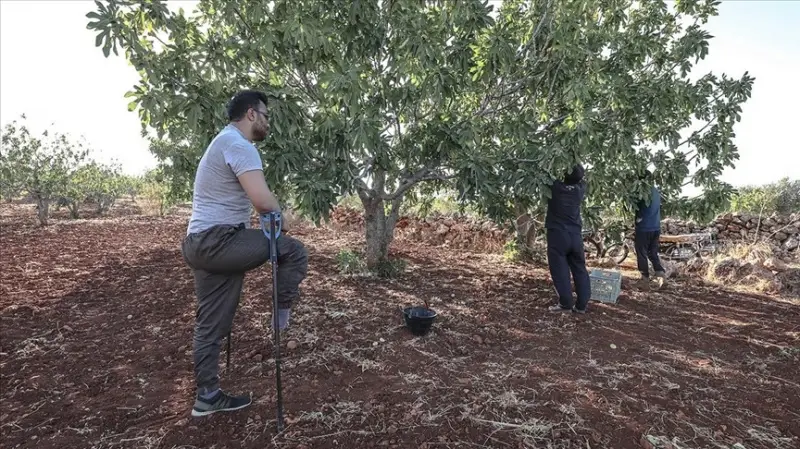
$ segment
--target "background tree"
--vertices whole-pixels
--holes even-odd
[[[121,175],[121,186],[123,194],[130,196],[131,201],[135,202],[137,197],[141,192],[143,180],[143,176],[127,175]]]
[[[96,205],[96,211],[100,216],[105,215],[123,193],[125,186],[121,173],[121,167],[116,163],[106,165],[91,161],[75,170],[68,183],[67,190],[65,195],[72,218],[79,218],[79,204],[90,203]]]
[[[2,150],[0,150],[0,182],[3,186],[3,191],[17,192],[31,197],[36,203],[38,220],[42,226],[48,225],[49,211],[51,203],[67,194],[70,180],[89,152],[81,142],[73,142],[64,134],[45,131],[38,137],[32,135],[27,126],[15,120],[3,127],[2,138]],[[21,118],[25,120],[24,114]]]
[[[730,200],[730,211],[770,214],[775,213],[787,215],[800,212],[800,179],[794,180],[784,178],[776,182],[760,186],[747,186],[739,188]]]
[[[140,74],[140,83],[128,94],[145,127],[154,129],[159,138],[190,134],[197,144],[185,148],[186,167],[196,164],[209,139],[224,125],[224,103],[239,88],[259,88],[273,96],[270,109],[273,134],[260,146],[269,167],[267,181],[279,191],[292,191],[300,209],[317,220],[326,215],[339,196],[354,193],[361,199],[365,211],[367,262],[371,268],[385,260],[403,199],[425,182],[432,191],[452,180],[463,202],[473,203],[498,220],[528,209],[548,196],[551,182],[577,160],[589,167],[590,204],[617,209],[645,194],[649,187],[636,176],[647,166],[655,166],[656,180],[671,201],[688,181],[706,190],[703,199],[674,203],[692,213],[708,213],[729,195],[730,187],[718,181],[720,173],[738,157],[731,132],[754,81],[745,74],[739,81],[709,74],[693,82],[687,77],[693,63],[707,54],[709,34],[699,27],[716,12],[717,1],[681,0],[672,9],[660,0],[510,1],[504,1],[497,15],[486,1],[471,0],[452,2],[411,0],[230,2],[222,0],[202,0],[193,16],[170,11],[162,1],[134,2],[111,0],[87,15],[106,57],[121,47]],[[701,128],[682,141],[680,136],[699,119]]]
[[[182,128],[160,138],[151,138],[149,149],[158,162],[158,169],[159,177],[167,189],[165,193],[171,202],[186,201],[191,199],[195,175],[200,158],[208,144],[200,139],[193,138],[185,132],[187,128]]]
[[[140,201],[142,202],[146,213],[160,216],[164,216],[170,208],[178,202],[175,195],[171,189],[173,185],[165,174],[163,167],[157,167],[146,172],[142,178],[140,191],[141,195]]]

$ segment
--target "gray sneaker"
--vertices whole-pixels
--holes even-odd
[[[572,310],[571,308],[563,308],[560,304],[556,304],[556,305],[551,306],[547,309],[551,312],[568,312]]]
[[[204,399],[198,395],[192,410],[191,415],[195,417],[207,416],[216,412],[225,411],[233,411],[242,409],[250,405],[252,401],[249,396],[234,396],[226,394],[222,390],[218,390],[216,394],[211,399]]]
[[[666,273],[662,271],[657,271],[656,273],[655,271],[655,276],[656,280],[657,288],[662,288],[666,282]]]

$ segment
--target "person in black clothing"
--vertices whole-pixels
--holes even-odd
[[[559,303],[550,307],[549,310],[557,312],[571,310],[578,313],[586,313],[591,291],[590,281],[586,266],[582,233],[582,222],[580,214],[580,207],[586,192],[583,167],[578,163],[565,177],[563,181],[555,180],[551,188],[552,194],[548,204],[545,225],[547,232],[547,258],[552,279],[559,298]],[[577,295],[577,301],[574,305],[570,280],[571,271]]]
[[[645,291],[650,288],[650,281],[648,261],[652,263],[658,283],[658,287],[662,287],[666,277],[665,270],[659,259],[658,251],[659,247],[661,214],[661,194],[657,187],[651,186],[649,201],[639,200],[636,203],[635,230],[635,249],[638,268],[642,276],[638,286]],[[650,180],[654,175],[647,169],[639,180]]]

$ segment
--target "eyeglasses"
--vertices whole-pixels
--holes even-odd
[[[269,119],[269,114],[268,116],[267,112],[256,109],[252,109],[259,114],[263,115],[265,119]]]

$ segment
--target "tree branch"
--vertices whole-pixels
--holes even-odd
[[[351,176],[353,181],[355,184],[357,189],[360,190],[364,190],[365,192],[369,192],[369,188],[365,182],[353,172],[349,164],[348,163],[347,168],[347,169]]]
[[[548,17],[548,13],[552,5],[553,0],[549,0],[545,6],[545,8],[541,18],[535,29],[533,34],[529,40],[526,44],[517,55],[519,57],[526,54],[531,48],[535,44],[536,38],[539,34],[544,23],[546,18]]]
[[[392,201],[402,197],[409,189],[419,182],[437,180],[445,181],[454,178],[456,175],[446,175],[435,172],[427,166],[416,171],[410,176],[403,177],[398,188],[392,194],[381,194],[384,201]]]
[[[375,195],[382,198],[385,194],[384,190],[386,179],[386,171],[382,168],[377,168],[373,173],[374,176],[373,189],[375,191]]]
[[[693,138],[699,135],[716,121],[717,117],[716,116],[710,120],[700,129],[691,133],[689,137],[679,143],[674,147],[669,150],[673,151],[687,143]]]
[[[247,29],[251,36],[251,39],[256,39],[256,34],[249,24],[244,18],[241,12],[237,6],[233,6],[233,10],[239,18],[242,23]],[[261,64],[268,77],[270,72],[269,63],[264,60],[263,55],[259,51],[258,55],[259,57],[259,61]],[[268,81],[269,83],[269,78],[266,79],[268,85]]]

